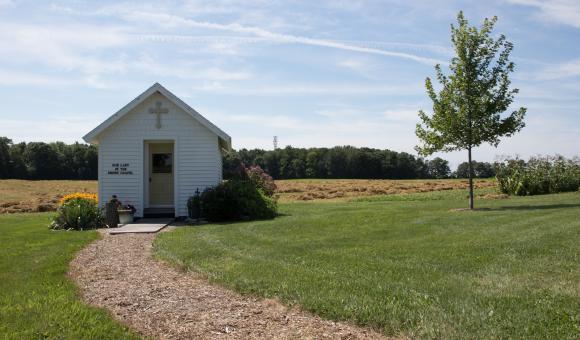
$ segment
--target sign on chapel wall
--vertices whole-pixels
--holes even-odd
[[[130,168],[130,163],[111,163],[110,168],[106,172],[107,175],[133,175],[133,172]],[[162,103],[159,101],[157,101],[154,108],[149,108],[149,113],[156,114],[156,128],[159,129],[162,127],[161,122],[161,115],[169,113],[169,110],[166,108],[162,108]]]
[[[133,172],[129,169],[130,167],[130,163],[112,163],[110,169],[106,171],[108,175],[133,175]]]

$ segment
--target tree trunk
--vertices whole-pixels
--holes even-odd
[[[468,162],[469,182],[469,209],[473,210],[474,208],[474,201],[473,180],[473,176],[472,155],[472,151],[470,146],[468,149]]]

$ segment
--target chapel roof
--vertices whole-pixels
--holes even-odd
[[[91,131],[82,138],[88,143],[94,144],[98,143],[99,135],[108,128],[152,95],[156,93],[160,93],[173,103],[195,119],[203,126],[219,137],[220,146],[225,149],[231,149],[231,137],[211,122],[204,117],[175,95],[157,82],[142,93]]]

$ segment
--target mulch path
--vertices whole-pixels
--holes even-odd
[[[164,339],[221,338],[241,339],[272,338],[283,339],[383,339],[383,336],[371,330],[346,323],[325,320],[296,308],[288,308],[276,301],[241,295],[220,286],[211,284],[199,274],[180,270],[152,258],[151,249],[155,234],[141,234],[109,235],[103,232],[102,238],[83,249],[71,263],[69,275],[77,282],[85,302],[109,310],[113,317],[144,336]]]

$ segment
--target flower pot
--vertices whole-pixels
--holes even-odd
[[[122,224],[128,224],[133,222],[134,220],[134,215],[132,210],[118,210],[119,218],[119,223]]]

